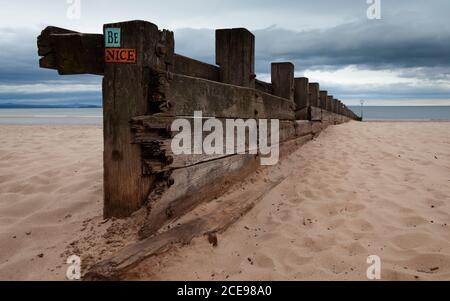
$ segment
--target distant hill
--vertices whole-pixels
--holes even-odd
[[[21,104],[7,103],[3,103],[5,104],[0,104],[0,109],[46,109],[77,108],[102,108],[101,106],[93,105],[77,104],[57,105],[49,105],[29,104]]]

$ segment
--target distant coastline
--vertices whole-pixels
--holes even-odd
[[[80,104],[54,105],[50,105],[28,104],[21,104],[7,103],[3,103],[5,104],[0,104],[0,109],[83,109],[98,108],[102,108],[102,106],[94,105]]]

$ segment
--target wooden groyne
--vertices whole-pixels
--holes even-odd
[[[219,197],[234,183],[241,180],[256,170],[260,164],[260,154],[197,155],[174,155],[170,149],[171,141],[176,133],[171,130],[171,123],[178,118],[185,118],[199,111],[205,116],[218,118],[222,123],[226,119],[259,119],[280,120],[280,145],[282,150],[297,148],[319,134],[325,127],[359,119],[356,115],[343,104],[325,91],[321,91],[319,83],[310,83],[307,78],[294,78],[295,67],[291,62],[273,63],[271,67],[272,80],[269,84],[255,78],[255,36],[244,28],[216,30],[216,65],[212,65],[174,53],[175,38],[171,31],[161,30],[154,24],[143,21],[131,21],[104,25],[103,34],[87,34],[54,27],[47,27],[38,38],[38,45],[41,67],[58,70],[59,74],[94,74],[103,76],[104,148],[104,217],[127,217],[145,205],[148,209],[148,219],[141,232],[143,238],[150,237],[165,225],[188,212],[201,203]]]

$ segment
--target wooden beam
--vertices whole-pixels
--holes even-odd
[[[88,74],[103,75],[104,71],[104,58],[103,35],[99,34],[87,34],[79,33],[64,29],[55,27],[46,27],[38,38],[38,55],[42,57],[39,64],[41,68],[53,69],[57,70],[60,75],[80,74]]]
[[[220,81],[220,67],[212,65],[196,60],[178,54],[174,54],[174,73],[194,77],[196,77],[213,81]]]
[[[159,183],[159,187],[151,193],[148,200],[149,208],[148,215],[142,228],[139,234],[141,238],[146,238],[153,235],[166,224],[182,216],[203,202],[212,200],[224,194],[231,186],[244,178],[256,170],[260,165],[258,157],[254,155],[235,155],[214,160],[209,161],[189,167],[174,170],[167,179],[167,181]]]
[[[283,182],[284,178],[278,178],[264,185],[264,189],[248,189],[242,192],[238,191],[223,199],[212,206],[207,212],[196,218],[190,219],[183,223],[165,232],[128,246],[123,249],[109,258],[93,266],[83,278],[83,280],[120,280],[127,279],[127,273],[144,261],[145,259],[162,254],[178,246],[188,245],[194,238],[212,234],[221,234],[248,212],[268,193],[277,186]]]
[[[268,119],[295,120],[294,104],[285,99],[249,88],[223,84],[202,79],[175,74],[159,73],[155,81],[157,86],[152,90],[159,91],[156,95],[150,95],[150,104],[156,109],[151,113],[157,113],[163,116],[193,116],[195,111],[202,111],[204,117],[255,119]]]

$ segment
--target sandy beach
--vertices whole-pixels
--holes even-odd
[[[382,280],[450,280],[450,123],[412,122],[351,123],[327,128],[320,136],[283,160],[278,166],[267,169],[254,177],[268,177],[272,174],[284,175],[286,179],[268,194],[245,216],[220,236],[218,246],[212,247],[205,238],[195,239],[190,245],[146,261],[134,270],[129,278],[149,280],[366,280],[367,257],[375,254],[382,259]],[[0,280],[65,280],[65,259],[72,254],[80,254],[86,264],[95,262],[136,239],[135,231],[141,221],[141,213],[125,221],[102,221],[102,129],[94,126],[0,126]]]

